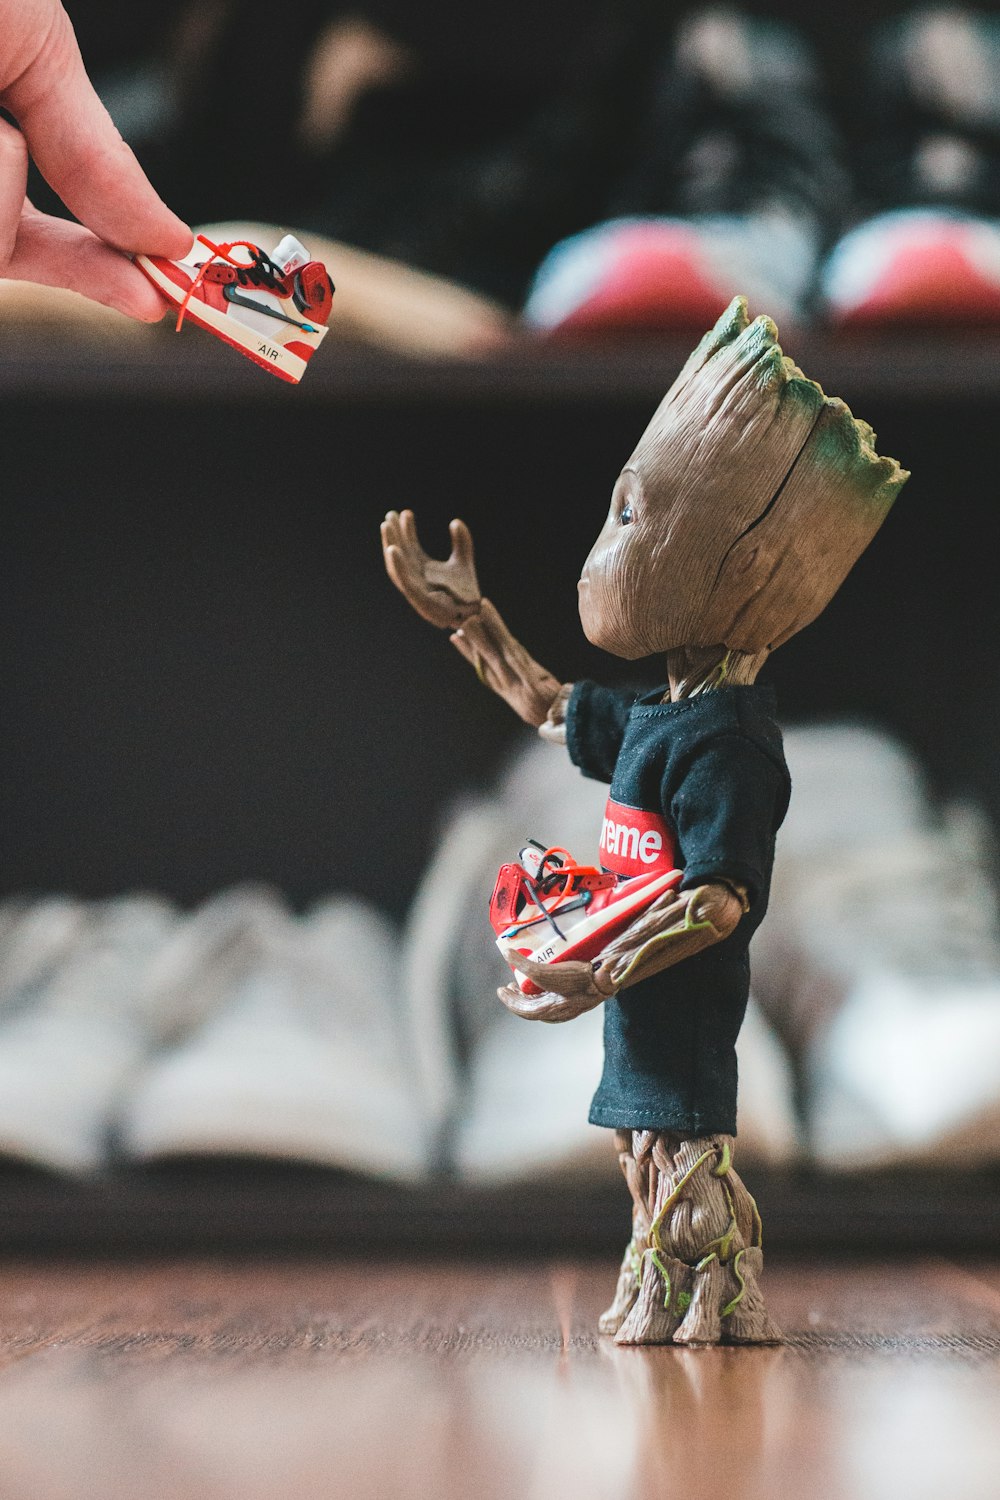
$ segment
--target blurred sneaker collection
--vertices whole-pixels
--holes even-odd
[[[874,31],[867,60],[866,138],[857,155],[857,221],[833,249],[822,271],[819,292],[829,320],[840,326],[928,325],[1000,322],[1000,16],[948,7],[922,9],[889,21]]]
[[[299,1161],[404,1182],[450,1173],[471,1185],[586,1175],[615,1181],[618,1163],[606,1132],[587,1124],[587,1108],[602,1062],[601,1010],[559,1027],[525,1023],[500,1006],[495,990],[509,975],[485,911],[496,871],[528,826],[594,858],[606,793],[550,747],[533,740],[520,750],[491,791],[452,810],[420,884],[403,934],[356,896],[331,896],[297,916],[269,889],[245,886],[222,893],[187,915],[157,897],[138,895],[87,903],[62,897],[7,900],[0,908],[0,1156],[65,1173],[94,1173],[110,1163],[225,1156]],[[881,732],[854,725],[791,729],[785,743],[796,792],[779,840],[770,911],[752,946],[754,993],[739,1043],[741,1157],[777,1167],[804,1160],[835,1171],[934,1163],[983,1167],[1000,1159],[1000,923],[989,832],[974,808],[934,808],[913,755]]]
[[[608,219],[556,245],[540,267],[525,305],[526,320],[539,330],[567,335],[622,331],[641,332],[702,325],[738,286],[777,318],[804,318],[819,254],[844,206],[847,186],[835,132],[820,95],[818,69],[803,39],[783,25],[718,8],[682,21],[673,49],[658,72],[633,153],[609,206]]]
[[[859,93],[849,101],[854,149],[841,139],[817,59],[794,29],[729,8],[710,9],[684,19],[656,83],[633,163],[616,190],[608,219],[557,244],[539,268],[525,305],[525,319],[542,333],[568,335],[699,327],[739,287],[779,319],[818,320],[843,328],[976,324],[1000,322],[1000,18],[949,6],[918,9],[876,26],[860,51],[864,61]]]
[[[269,48],[268,129],[209,153],[204,145],[259,108],[260,54],[249,40],[272,30],[264,0],[243,0],[175,30],[174,43],[108,76],[103,90],[111,112],[167,197],[195,224],[225,218],[242,225],[248,204],[265,205],[271,222],[251,236],[257,259],[234,266],[217,260],[196,283],[196,264],[144,266],[171,301],[286,379],[299,379],[332,310],[322,264],[337,267],[338,293],[330,329],[336,338],[377,344],[411,355],[482,355],[526,338],[607,340],[703,329],[738,292],[779,319],[844,328],[1000,323],[1000,19],[986,8],[916,7],[849,27],[852,62],[838,71],[826,32],[805,12],[793,23],[734,5],[655,7],[590,0],[548,66],[506,54],[462,60],[461,44],[444,43],[425,16],[342,14],[337,7],[296,7]],[[70,295],[2,288],[5,315],[46,318],[46,299],[73,321]],[[299,265],[300,234],[316,260]],[[287,240],[276,222],[301,226]],[[92,332],[93,310],[77,312]]]
[[[778,318],[848,330],[1000,325],[1000,16],[955,5],[900,8],[858,28],[850,79],[838,81],[805,9],[794,24],[732,5],[670,7],[594,0],[561,43],[563,67],[489,59],[470,67],[412,18],[366,19],[333,6],[287,6],[278,25],[264,0],[170,6],[172,42],[100,83],[111,112],[170,202],[205,229],[185,262],[140,261],[176,309],[288,381],[298,381],[325,334],[418,357],[482,356],[520,341],[630,338],[706,328],[737,292]],[[298,915],[269,889],[226,890],[190,914],[145,893],[90,903],[55,895],[0,903],[0,1155],[61,1172],[92,1173],[111,1161],[230,1156],[299,1160],[403,1181],[449,1171],[471,1184],[619,1170],[608,1137],[585,1120],[603,1049],[599,1009],[566,1026],[529,1025],[504,1011],[494,993],[510,976],[486,914],[497,871],[521,848],[521,873],[536,880],[527,837],[595,864],[606,791],[533,741],[486,792],[450,810],[402,931],[354,895],[334,895]],[[778,844],[770,911],[753,944],[754,995],[740,1039],[740,1158],[850,1170],[941,1161],[979,1165],[1000,1158],[1000,924],[989,835],[975,809],[934,806],[913,755],[878,731],[843,725],[790,731],[786,747],[796,792]],[[88,337],[109,317],[117,338],[151,336],[70,293],[0,280],[3,325],[20,313],[31,329],[77,318]],[[547,891],[536,905],[494,911],[503,941],[530,920],[532,944],[555,915]],[[574,923],[601,913],[600,887],[586,909],[559,878],[552,890]],[[260,113],[262,37],[267,37],[266,129],[233,130]],[[261,203],[295,233],[241,217]]]

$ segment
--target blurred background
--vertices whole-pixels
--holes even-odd
[[[530,836],[593,858],[605,789],[580,779],[559,750],[534,742],[384,579],[376,526],[388,507],[413,506],[428,550],[442,552],[454,513],[472,526],[483,585],[529,648],[563,680],[654,681],[587,646],[576,618],[575,583],[622,463],[692,344],[737,291],[780,321],[785,351],[868,421],[914,476],[884,528],[825,615],[772,662],[796,792],[779,847],[772,910],[754,945],[755,996],[742,1041],[740,1151],[775,1244],[976,1246],[995,1236],[1000,1086],[1000,949],[993,840],[1000,809],[995,411],[1000,388],[1000,20],[988,9],[781,5],[711,8],[627,0],[463,8],[453,4],[86,3],[71,12],[100,94],[166,200],[192,223],[245,225],[266,251],[292,229],[338,284],[329,336],[300,390],[282,387],[194,328],[140,327],[67,293],[0,282],[0,396],[4,451],[0,564],[0,1155],[0,1243],[8,1246],[373,1244],[403,1231],[412,1245],[617,1246],[628,1210],[610,1139],[584,1122],[600,1067],[600,1016],[555,1029],[513,1021],[494,998],[504,974],[485,915],[496,869]]]

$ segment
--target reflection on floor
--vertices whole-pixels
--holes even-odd
[[[586,1263],[406,1263],[397,1244],[393,1260],[366,1262],[7,1265],[0,1279],[0,1493],[8,1500],[372,1500],[401,1496],[489,1500],[681,1500],[723,1495],[728,1500],[995,1500],[1000,1356],[1000,1267],[928,1260],[840,1266],[799,1262],[767,1267],[765,1289],[789,1341],[775,1349],[621,1350],[594,1333],[596,1315],[610,1296],[616,1267]]]

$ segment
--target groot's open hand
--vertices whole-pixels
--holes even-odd
[[[463,521],[455,519],[449,525],[453,549],[445,562],[436,561],[426,554],[420,544],[412,511],[404,510],[400,513],[390,510],[381,526],[384,561],[389,577],[417,613],[436,627],[454,630],[481,608],[481,594],[476,573],[472,537]]]
[[[535,660],[511,634],[495,607],[480,595],[471,536],[463,521],[451,521],[452,553],[443,563],[428,557],[419,543],[412,511],[389,512],[381,526],[384,558],[388,575],[418,614],[435,626],[452,630],[451,642],[473,666],[481,680],[508,704],[524,721],[536,727],[544,723],[550,706],[560,691],[561,684]]]

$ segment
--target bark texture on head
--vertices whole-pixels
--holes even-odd
[[[765,316],[749,321],[746,299],[738,296],[693,352],[652,418],[616,485],[610,515],[584,570],[580,612],[588,635],[596,644],[629,658],[682,648],[716,647],[752,655],[773,649],[820,614],[882,522],[908,475],[895,460],[877,455],[873,430],[783,356],[774,323]]]

